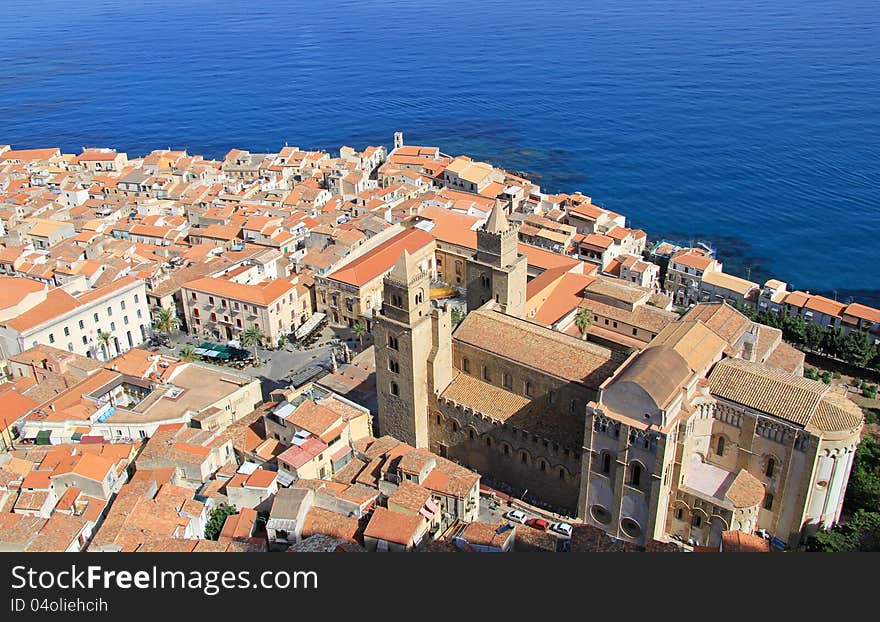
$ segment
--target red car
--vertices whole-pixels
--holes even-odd
[[[532,518],[527,520],[525,524],[535,529],[542,531],[546,531],[549,527],[549,523],[547,520],[540,518]]]

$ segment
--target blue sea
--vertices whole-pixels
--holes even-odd
[[[877,0],[595,1],[526,2],[521,0],[338,0],[334,2],[244,2],[233,0],[33,0],[25,2],[2,1],[0,9],[0,140],[18,147],[57,146],[76,152],[83,146],[113,146],[135,154],[169,146],[217,157],[232,147],[275,151],[286,143],[311,148],[391,144],[393,131],[404,130],[407,143],[439,145],[446,153],[464,153],[534,175],[546,191],[582,191],[654,236],[715,245],[728,270],[757,280],[773,275],[801,288],[880,305],[877,263],[880,204],[880,4]]]

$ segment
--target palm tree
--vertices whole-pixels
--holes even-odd
[[[156,328],[165,333],[169,337],[174,330],[178,327],[179,321],[172,309],[166,308],[160,308],[155,319],[155,324]]]
[[[366,325],[362,321],[358,321],[352,328],[352,332],[359,338],[361,349],[363,349],[363,338],[366,333],[367,329]]]
[[[593,314],[592,310],[586,307],[582,307],[577,313],[575,317],[575,324],[581,334],[582,339],[586,340],[588,331],[593,322]]]
[[[189,345],[184,346],[180,352],[179,357],[182,361],[190,362],[196,360],[200,358],[195,352],[196,348],[194,346],[187,344]]]
[[[101,345],[103,352],[105,360],[109,360],[109,346],[110,340],[112,336],[111,333],[103,331],[99,331],[97,338],[98,343]]]
[[[244,329],[240,336],[240,343],[245,346],[249,346],[253,347],[253,357],[258,360],[258,348],[264,340],[265,336],[259,325],[254,324]]]

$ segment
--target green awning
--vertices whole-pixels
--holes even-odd
[[[50,445],[51,443],[50,436],[51,438],[51,430],[42,430],[37,433],[35,440],[35,445]]]
[[[71,437],[72,442],[73,441],[80,441],[83,435],[82,434],[78,432],[74,432]]]

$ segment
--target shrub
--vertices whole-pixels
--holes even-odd
[[[876,399],[877,395],[877,385],[867,385],[863,387],[862,392],[863,396],[869,399]]]
[[[841,377],[841,373],[837,371],[834,371],[832,375],[833,379],[840,379]]]
[[[826,371],[822,373],[821,378],[822,382],[826,384],[830,385],[832,380],[831,373],[827,371]]]

